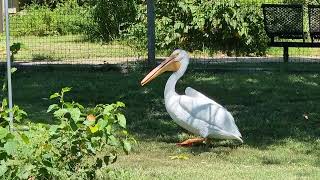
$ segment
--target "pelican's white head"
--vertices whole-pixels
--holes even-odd
[[[180,62],[180,68],[175,72],[182,76],[185,72],[187,69],[189,62],[189,57],[188,53],[184,50],[180,49],[178,49],[176,50],[171,54],[173,54],[175,53],[179,55],[175,58]]]
[[[183,50],[179,49],[177,49],[164,61],[150,72],[141,82],[141,84],[142,86],[146,84],[161,74],[167,71],[171,71],[175,72],[179,75],[182,76],[185,72],[189,63],[189,57],[187,52]]]

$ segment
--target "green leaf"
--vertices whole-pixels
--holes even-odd
[[[6,164],[4,160],[1,161],[0,170],[0,177],[4,177],[4,175],[8,169]]]
[[[53,111],[51,110],[55,110],[59,108],[60,107],[56,104],[53,104],[49,106],[47,110],[47,113]]]
[[[32,174],[32,170],[36,167],[34,165],[30,164],[27,164],[23,165],[23,167],[18,169],[17,176],[21,179],[28,179],[28,176],[29,178]]]
[[[8,141],[8,142],[4,144],[4,150],[5,150],[7,154],[12,155],[16,154],[18,145],[19,144],[15,141]]]
[[[130,142],[126,141],[128,140],[123,140],[123,147],[125,152],[128,153],[130,152],[132,147],[131,146]]]
[[[60,95],[59,93],[55,93],[51,95],[50,98],[51,99],[53,99],[61,96]]]
[[[83,123],[84,125],[89,126],[93,126],[95,123],[95,121],[91,121],[85,120]]]
[[[62,93],[68,92],[71,91],[72,88],[70,87],[65,87],[63,88],[62,89]]]
[[[20,136],[24,142],[24,143],[29,144],[30,142],[29,137],[27,136],[23,133],[19,133]]]
[[[125,130],[124,130],[121,132],[125,135],[128,135],[128,132]]]
[[[105,106],[103,113],[105,115],[106,114],[110,114],[110,113],[114,108],[114,106],[112,105],[109,105]]]
[[[112,130],[112,125],[108,125],[106,128],[107,134],[111,134]]]
[[[55,117],[60,118],[64,116],[68,111],[67,109],[60,109],[58,110],[53,113]]]
[[[6,83],[7,82],[3,83],[2,90],[3,91],[7,90],[6,89]]]
[[[17,68],[11,68],[11,74],[12,74],[17,71]]]
[[[9,133],[8,129],[6,128],[0,127],[0,139],[2,139],[6,137]]]
[[[96,152],[95,148],[93,148],[91,143],[90,142],[86,142],[87,149],[91,151],[92,153],[96,153]]]
[[[114,146],[118,146],[119,145],[119,141],[112,135],[111,134],[108,138],[108,144]]]
[[[99,129],[99,127],[97,125],[93,127],[91,126],[89,126],[89,128],[92,134],[93,133],[94,133],[98,131]]]
[[[83,110],[84,108],[81,104],[77,103],[74,103],[74,106],[80,108],[78,109]]]
[[[4,108],[7,107],[8,103],[7,104],[7,99],[3,99],[2,102],[2,109],[6,109]]]
[[[80,110],[77,108],[69,108],[68,110],[70,114],[72,119],[76,122],[78,122],[81,114]]]
[[[69,109],[70,108],[74,108],[74,104],[70,102],[64,102],[64,104],[63,104],[65,108]]]
[[[117,116],[118,122],[121,127],[126,128],[126,119],[124,115],[119,113],[118,115],[117,113]]]
[[[97,125],[99,128],[99,130],[103,130],[108,124],[109,123],[105,120],[101,119],[100,120],[97,124]]]
[[[19,114],[27,116],[28,115],[25,111],[21,109],[17,106],[18,108],[18,112]]]
[[[125,104],[122,102],[119,101],[116,103],[117,107],[125,107]]]
[[[17,68],[11,68],[11,74],[12,74],[17,71]]]
[[[59,127],[58,125],[51,125],[49,130],[49,134],[52,135],[56,134],[57,131]]]

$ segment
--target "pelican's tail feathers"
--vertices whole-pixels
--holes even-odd
[[[242,137],[240,136],[234,136],[234,138],[242,143],[243,143]]]

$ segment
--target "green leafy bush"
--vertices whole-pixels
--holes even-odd
[[[49,97],[52,99],[57,99],[58,103],[49,106],[48,112],[52,112],[54,117],[59,122],[55,125],[46,125],[29,123],[29,131],[24,132],[18,131],[10,132],[7,124],[8,114],[2,115],[1,112],[0,120],[6,120],[6,123],[1,123],[0,130],[0,177],[10,179],[89,179],[106,178],[107,175],[102,174],[109,164],[116,162],[121,147],[127,154],[131,149],[131,144],[136,141],[130,136],[126,130],[126,121],[125,116],[120,112],[124,105],[121,101],[114,104],[100,104],[93,108],[86,108],[78,103],[65,101],[65,93],[69,92],[72,88],[63,88],[60,93],[55,93]],[[24,111],[20,110],[20,119],[14,119],[19,120],[24,118]],[[3,104],[4,109],[7,113],[7,108]]]
[[[166,50],[179,47],[191,50],[201,50],[208,49],[214,51],[218,50],[225,51],[229,54],[234,53],[243,54],[247,55],[252,53],[260,55],[265,53],[267,45],[266,36],[263,29],[263,21],[260,7],[250,4],[240,3],[236,1],[229,1],[225,0],[213,1],[200,0],[196,1],[192,0],[185,0],[175,1],[163,0],[161,1],[156,1],[156,47],[160,50]],[[147,32],[146,6],[138,5],[138,11],[137,22],[128,29],[127,36],[136,43],[138,47],[144,47],[147,41],[145,36],[141,36]]]
[[[12,112],[14,117],[13,122],[16,122],[21,123],[21,122],[27,115],[27,114],[24,110],[20,109],[18,105],[14,105],[11,111],[10,110],[8,106],[8,101],[6,96],[7,94],[7,80],[5,77],[4,79],[0,79],[2,81],[0,81],[3,85],[2,86],[0,97],[1,102],[0,107],[0,127],[10,128],[9,127],[9,121],[10,123],[9,113]],[[12,68],[11,71],[12,75],[17,69],[16,68]]]
[[[43,126],[37,125],[39,126],[33,126],[29,132],[21,132],[17,131],[11,132],[6,128],[0,127],[0,148],[1,157],[0,159],[1,163],[0,168],[0,177],[8,179],[33,179],[36,177],[48,177],[48,172],[47,164],[49,164],[49,155],[53,153],[47,141],[47,130]]]
[[[0,177],[5,177],[8,179],[12,179],[17,178],[22,179],[26,179],[30,176],[26,175],[27,173],[33,169],[33,165],[28,162],[23,161],[26,159],[21,159],[19,155],[23,153],[27,155],[27,150],[30,150],[22,146],[30,142],[28,137],[25,133],[21,132],[16,132],[10,131],[10,120],[9,113],[12,112],[14,117],[13,120],[13,126],[17,129],[21,129],[21,124],[23,120],[27,117],[27,113],[16,105],[13,106],[11,111],[8,106],[8,102],[5,96],[6,94],[6,79],[4,79],[2,91],[0,95],[1,102],[0,111]],[[12,73],[16,70],[15,69],[11,69]]]
[[[70,1],[70,2],[62,4],[58,4],[56,8],[52,9],[48,6],[42,6],[35,4],[25,7],[25,9],[15,15],[12,15],[10,19],[10,23],[12,30],[11,32],[13,36],[19,36],[32,35],[39,36],[54,35],[77,34],[83,32],[83,29],[89,21],[88,16],[88,9],[84,7],[80,6],[74,1]]]
[[[120,36],[121,31],[125,30],[129,25],[133,23],[136,15],[136,11],[135,4],[134,0],[92,0],[90,4],[91,4],[90,13],[91,24],[87,24],[86,30],[86,34],[93,40],[100,40],[108,42]]]
[[[211,44],[228,53],[234,51],[239,54],[243,54],[247,55],[251,53],[255,53],[255,55],[261,55],[265,53],[267,46],[267,39],[263,27],[263,20],[260,7],[254,5],[242,4],[236,1],[218,1],[214,3],[212,1],[202,5],[203,12],[207,12],[203,15],[206,17],[206,21],[201,29],[207,36],[206,43],[210,45]]]
[[[19,0],[19,4],[22,8],[29,5],[33,4],[44,5],[49,6],[51,8],[56,8],[59,4],[71,2],[77,2],[77,4],[82,5],[87,3],[91,0]]]
[[[116,149],[121,148],[127,153],[131,151],[131,142],[134,142],[134,139],[130,137],[126,129],[126,118],[121,112],[121,108],[126,106],[120,102],[113,104],[100,104],[93,108],[85,108],[77,102],[66,102],[64,99],[65,93],[71,90],[71,88],[63,88],[61,92],[53,94],[50,98],[59,100],[59,104],[53,104],[48,108],[48,112],[53,112],[54,117],[59,121],[59,125],[52,125],[49,131],[51,136],[49,141],[52,143],[53,147],[59,151],[59,159],[55,165],[57,169],[64,169],[69,176],[73,176],[79,178],[94,178],[96,171],[116,161],[118,153]]]

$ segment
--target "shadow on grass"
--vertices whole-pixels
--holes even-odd
[[[186,87],[190,86],[210,97],[227,108],[234,116],[237,124],[243,136],[245,144],[257,148],[266,148],[270,145],[279,143],[283,140],[289,138],[300,141],[311,141],[319,137],[320,131],[320,95],[319,86],[320,82],[319,73],[254,72],[254,73],[235,72],[221,73],[188,71],[182,79],[177,83],[177,91],[182,93]],[[141,71],[122,73],[116,70],[105,69],[95,70],[80,70],[73,66],[73,68],[61,69],[20,70],[13,76],[14,102],[26,110],[31,120],[39,122],[54,123],[51,115],[46,113],[47,107],[54,102],[48,99],[50,95],[66,86],[74,88],[66,97],[84,105],[93,106],[99,103],[111,103],[122,100],[127,106],[125,112],[127,118],[129,130],[142,141],[159,141],[175,143],[181,140],[181,133],[186,132],[172,121],[165,109],[163,97],[164,87],[169,74],[163,75],[144,87],[141,87],[140,82],[146,73]],[[210,147],[225,146],[218,143]],[[228,148],[238,147],[227,143]]]

